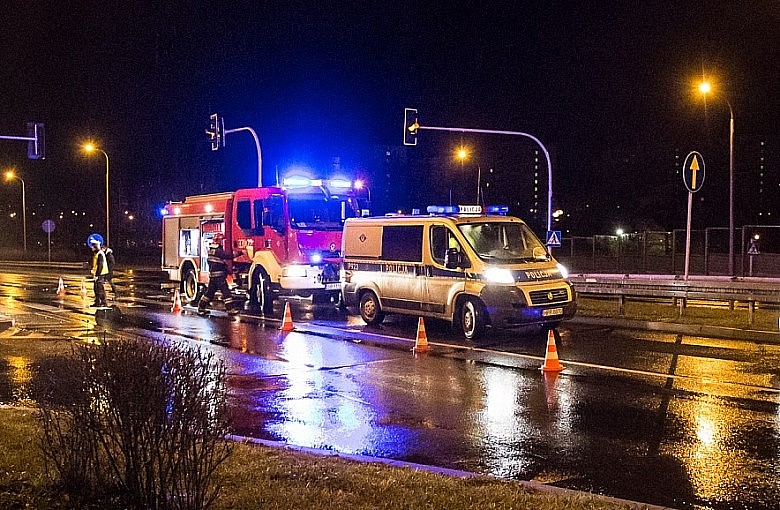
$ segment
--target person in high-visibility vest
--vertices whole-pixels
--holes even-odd
[[[105,254],[101,248],[101,243],[94,239],[90,241],[90,246],[93,252],[92,263],[92,274],[94,278],[94,284],[93,288],[95,296],[95,302],[90,306],[97,307],[107,307],[107,302],[104,284],[108,270],[108,266]]]

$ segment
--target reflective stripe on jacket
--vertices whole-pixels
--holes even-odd
[[[221,247],[210,247],[208,251],[208,256],[209,274],[210,278],[226,278],[228,274],[228,270],[227,261],[232,260],[233,256],[231,253],[227,252]]]

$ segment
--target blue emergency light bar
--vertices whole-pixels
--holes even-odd
[[[505,215],[509,212],[509,207],[504,205],[493,205],[484,207],[479,205],[449,205],[441,206],[437,205],[427,206],[427,212],[430,214],[453,215],[459,214],[476,215],[488,214],[489,215]]]
[[[313,179],[303,176],[291,176],[283,179],[283,186],[287,188],[319,187],[324,185],[329,188],[350,189],[353,183],[351,181],[344,179],[333,179],[329,180]]]

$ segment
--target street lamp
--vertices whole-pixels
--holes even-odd
[[[24,180],[17,176],[13,170],[8,170],[5,174],[5,180],[10,181],[14,179],[18,180],[21,184],[22,199],[23,217],[23,248],[25,254],[27,251],[27,245],[26,222],[26,206],[25,185]]]
[[[731,104],[725,97],[724,100],[728,106],[730,115],[729,146],[729,246],[728,267],[729,275],[734,277],[734,172],[733,168],[734,158],[734,112]],[[712,86],[709,81],[705,80],[698,85],[698,90],[706,99],[706,95],[712,91]]]
[[[106,235],[105,244],[108,246],[112,246],[110,242],[110,235],[109,204],[109,158],[106,152],[90,142],[85,144],[83,147],[84,151],[88,153],[96,152],[96,151],[101,153],[105,156],[106,166],[106,184],[105,189],[106,225],[105,223]]]
[[[457,151],[456,156],[461,162],[461,169],[463,169],[463,163],[465,159],[469,156],[468,150],[464,146],[460,146]],[[475,203],[478,205],[480,204],[480,196],[481,174],[481,166],[477,165],[478,169],[477,192],[477,198]]]
[[[367,194],[367,202],[370,208],[371,206],[372,208],[371,197],[371,193],[370,188],[365,181],[361,179],[357,179],[354,183],[354,185],[355,189],[360,190],[365,189]]]

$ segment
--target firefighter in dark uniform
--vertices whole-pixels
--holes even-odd
[[[228,262],[240,255],[240,252],[233,252],[227,251],[223,248],[222,244],[224,237],[223,233],[218,233],[213,236],[208,251],[209,282],[206,290],[199,302],[198,307],[198,314],[205,315],[209,306],[217,291],[221,293],[226,310],[230,315],[234,315],[238,314],[238,310],[235,306],[236,301],[231,293],[227,283],[228,269]]]

